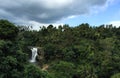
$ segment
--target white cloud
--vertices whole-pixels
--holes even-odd
[[[67,18],[70,19],[77,17],[74,15],[70,16]]]
[[[40,2],[44,4],[42,5],[48,9],[56,9],[63,8],[68,6],[74,2],[74,0],[68,0],[70,1],[66,0],[40,0]]]
[[[33,25],[36,24],[38,25],[38,21],[40,24],[44,24],[55,23],[60,20],[62,19],[69,18],[73,18],[75,16],[80,15],[87,14],[91,13],[92,9],[95,7],[94,11],[97,10],[98,10],[103,7],[107,8],[106,7],[106,5],[110,5],[107,3],[111,0],[90,0],[92,1],[88,0],[0,0],[0,11],[3,11],[0,14],[0,19],[7,19],[16,23],[19,24],[23,23],[23,21],[28,23],[31,23],[32,20]]]
[[[112,24],[113,26],[120,27],[120,21],[112,21],[107,24]]]
[[[41,23],[35,21],[25,20],[18,20],[22,23],[18,25],[25,26],[26,26],[26,25],[31,27],[31,26],[33,27],[29,29],[34,30],[38,30],[36,31],[40,30],[40,27],[44,27],[42,26],[47,27],[51,24]],[[52,23],[52,25],[57,28],[58,28],[59,25],[63,25],[62,26],[64,25],[61,23]]]

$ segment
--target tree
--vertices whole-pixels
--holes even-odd
[[[74,68],[75,68],[74,64],[73,64],[69,62],[64,61],[60,61],[55,63],[54,61],[52,65],[51,63],[51,66],[49,70],[51,73],[52,75],[52,72],[55,76],[55,78],[72,78],[72,77],[74,73]]]
[[[18,32],[18,28],[12,23],[6,20],[0,20],[0,39],[11,40],[12,40],[17,36]]]
[[[38,67],[34,65],[30,64],[28,65],[26,65],[24,75],[23,74],[24,77],[22,78],[51,78],[49,74],[45,71],[43,71]]]
[[[23,74],[24,70],[24,66],[27,62],[27,54],[23,53],[21,48],[19,47],[16,40],[14,39],[17,37],[18,31],[17,27],[13,24],[6,20],[0,20],[0,78],[20,78]]]
[[[112,74],[111,78],[120,78],[120,73],[118,73],[113,75]]]

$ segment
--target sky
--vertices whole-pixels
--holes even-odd
[[[16,25],[20,25],[33,26],[34,29],[39,29],[39,27],[44,25],[45,26],[49,26],[47,25],[52,24],[55,26],[66,24],[68,24],[71,26],[76,26],[82,23],[88,23],[92,26],[98,26],[104,24],[112,24],[118,27],[120,26],[120,0],[0,0],[0,19],[6,19],[16,24]]]

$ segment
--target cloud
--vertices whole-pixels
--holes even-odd
[[[29,23],[31,22],[29,21],[36,21],[34,22],[39,23],[37,22],[45,24],[51,23],[55,23],[60,20],[66,18],[70,18],[74,16],[85,14],[87,14],[91,12],[94,7],[98,8],[103,7],[107,5],[112,1],[110,0],[90,0],[92,1],[88,0],[0,0],[0,19],[7,19],[12,21],[18,24],[20,24],[24,22],[22,21]]]
[[[113,26],[120,27],[120,20],[118,21],[112,21],[107,24],[112,24]]]
[[[21,26],[26,26],[26,25],[31,27],[31,26],[33,27],[29,29],[31,30],[40,30],[40,28],[44,26],[45,27],[47,27],[51,24],[42,23],[34,21],[28,20],[26,20],[22,21],[24,20],[20,20],[18,21],[22,23],[18,25]],[[52,23],[53,26],[57,28],[61,25],[61,26],[65,25],[62,23]]]

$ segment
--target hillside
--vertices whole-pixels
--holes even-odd
[[[6,20],[0,20],[0,78],[52,78],[113,78],[120,77],[120,27],[115,27],[111,25],[104,25],[93,27],[95,26],[91,26],[87,23],[78,25],[80,26],[74,26],[70,27],[70,26],[66,24],[62,26],[61,25],[57,28],[52,25],[47,26],[49,27],[44,27],[44,26],[38,31],[34,30],[30,30],[29,27],[23,26],[17,26],[10,22]],[[28,46],[33,46],[42,47],[42,48],[44,52],[44,57],[42,61],[39,60],[37,55],[36,61],[37,60],[36,64],[30,64],[29,60],[31,56],[31,52]]]

